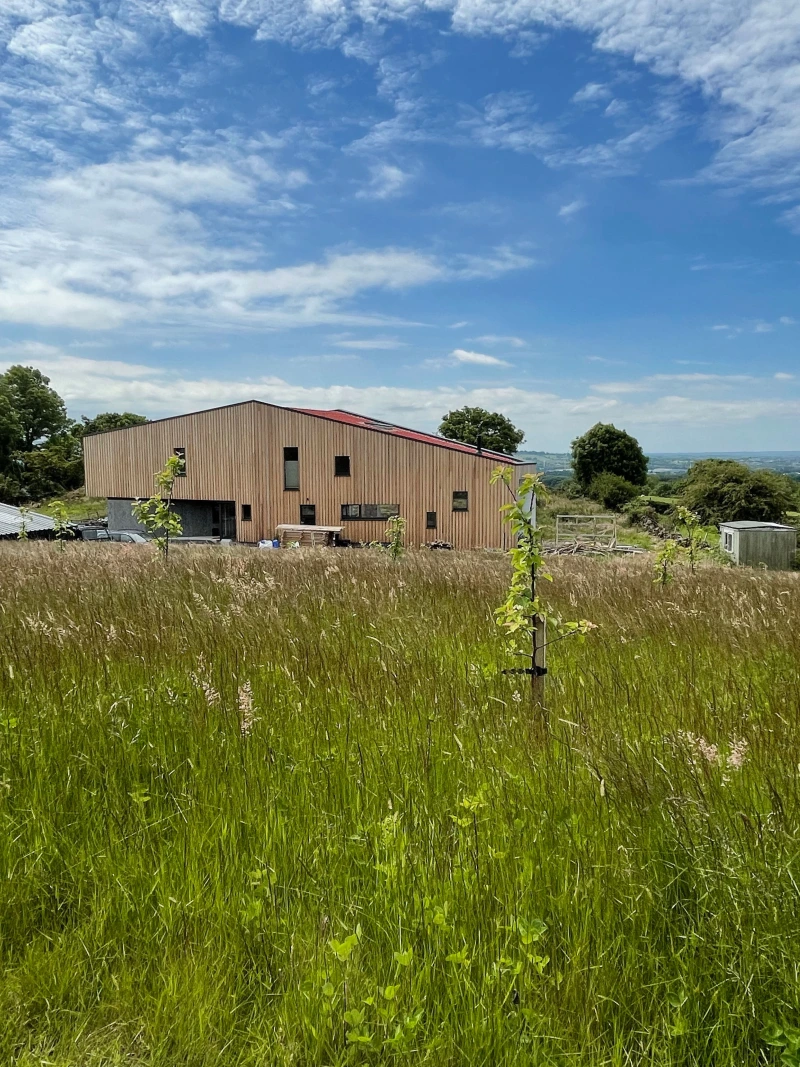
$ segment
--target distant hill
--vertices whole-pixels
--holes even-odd
[[[563,453],[528,451],[522,451],[516,454],[518,459],[528,463],[535,462],[540,472],[571,472],[571,458],[569,453]]]
[[[697,460],[708,458],[733,459],[753,469],[767,469],[800,477],[800,451],[770,451],[756,452],[747,452],[657,453],[650,453],[649,469],[650,473],[679,474],[684,473]],[[516,457],[526,462],[535,462],[541,473],[569,473],[571,469],[571,458],[569,453],[564,453],[533,451],[520,451]]]

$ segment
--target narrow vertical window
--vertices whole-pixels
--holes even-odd
[[[175,456],[181,460],[181,466],[177,476],[181,477],[186,476],[186,447],[175,447],[173,451]]]
[[[340,455],[335,457],[335,477],[350,477],[350,455]]]
[[[284,490],[298,490],[300,486],[299,479],[299,451],[297,447],[285,447],[283,451],[284,455]]]
[[[433,530],[437,529],[437,513],[434,511],[430,511],[426,513],[426,529]]]
[[[455,511],[464,512],[468,511],[468,491],[454,491],[452,501],[452,510]]]
[[[242,504],[241,511],[241,518],[243,522],[248,522],[252,521],[252,506],[249,504]]]

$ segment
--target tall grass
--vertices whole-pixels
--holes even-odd
[[[744,1065],[779,1062],[761,1036],[769,1025],[800,1024],[800,796],[800,577],[704,567],[660,591],[642,560],[555,559],[553,597],[570,617],[586,616],[600,628],[584,645],[564,641],[551,649],[547,724],[530,707],[526,689],[499,670],[508,664],[492,614],[508,579],[506,560],[496,555],[410,554],[396,563],[371,551],[273,552],[183,549],[165,566],[147,547],[74,545],[64,552],[31,543],[0,548],[0,1063],[62,1067],[420,1063],[440,1065]]]

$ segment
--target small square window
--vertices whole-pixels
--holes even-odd
[[[437,529],[437,513],[434,511],[430,511],[426,513],[426,529],[433,530]]]
[[[335,477],[350,477],[350,455],[340,455],[335,457]]]
[[[175,447],[173,451],[175,456],[181,460],[181,468],[177,475],[180,477],[186,477],[186,447]]]
[[[468,512],[468,491],[453,491],[452,506],[453,511]]]
[[[304,525],[316,525],[316,506],[308,504],[300,504],[300,523]]]
[[[241,513],[241,518],[243,522],[248,522],[252,521],[252,506],[249,504],[242,504]]]

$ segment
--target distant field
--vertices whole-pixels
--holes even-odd
[[[500,554],[413,553],[396,563],[373,551],[271,552],[179,548],[165,567],[150,546],[0,544],[0,1063],[34,1067],[241,1067],[370,1064],[734,1067],[780,1062],[764,1037],[800,1023],[800,732],[800,577],[705,566],[662,590],[652,583],[651,560],[553,559],[552,598],[568,618],[587,617],[600,627],[582,644],[566,641],[551,646],[545,721],[523,682],[499,672],[510,664],[492,616],[509,576]]]

